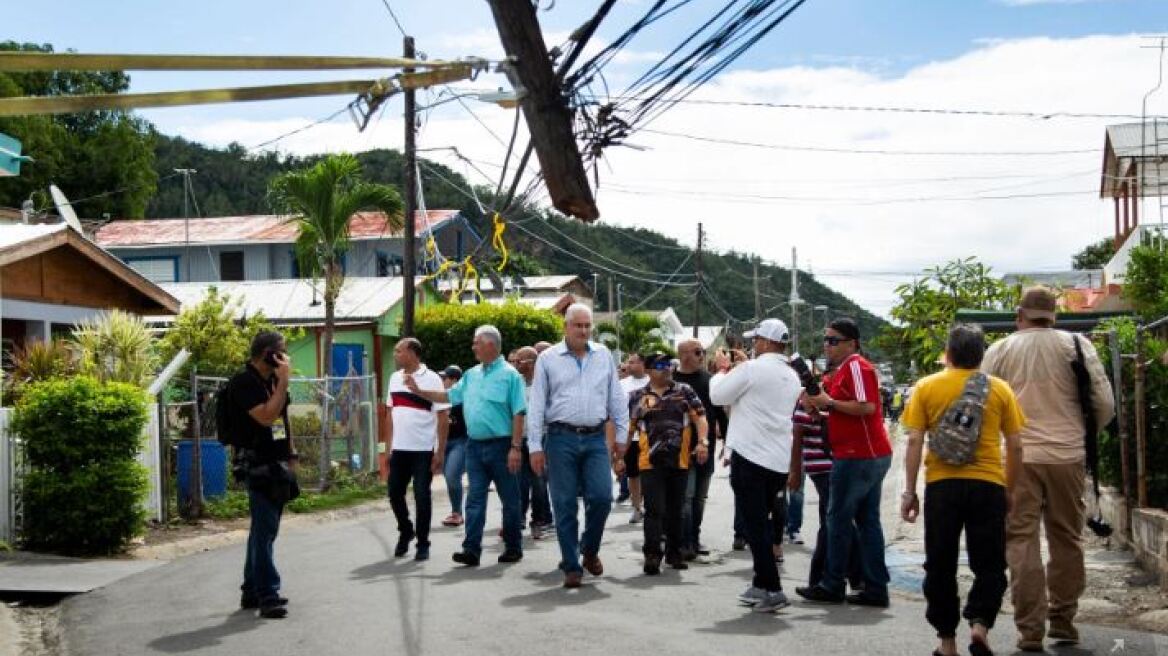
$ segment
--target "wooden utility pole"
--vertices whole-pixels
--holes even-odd
[[[614,286],[614,279],[611,274],[608,278],[608,282],[607,311],[613,314],[615,305],[614,302],[615,297]]]
[[[700,316],[699,312],[700,298],[703,284],[702,275],[703,224],[699,222],[698,229],[696,250],[695,271],[697,285],[695,289],[693,313],[693,318],[692,337],[696,339],[699,335]]]
[[[404,119],[405,127],[404,150],[404,177],[403,258],[403,293],[402,336],[414,336],[415,292],[415,215],[417,204],[416,131],[415,127],[416,115],[415,92],[408,88],[404,93]],[[415,54],[415,45],[413,37],[405,36],[403,42],[403,54],[406,59],[413,59]],[[414,69],[404,69],[408,73]]]
[[[762,320],[762,311],[758,270],[758,259],[757,255],[753,260],[753,280],[754,302],[755,308],[754,317],[756,322]]]
[[[522,89],[516,89],[522,93],[521,105],[549,194],[557,210],[589,222],[600,217],[574,135],[572,117],[550,59],[536,14],[535,5],[529,0],[488,0],[504,50],[513,61],[513,69]]]

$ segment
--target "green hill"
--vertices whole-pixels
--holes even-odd
[[[704,252],[702,258],[704,290],[692,286],[661,286],[656,280],[673,280],[680,285],[693,283],[693,258],[679,268],[694,247],[652,231],[604,224],[587,225],[535,207],[510,225],[504,236],[512,252],[511,272],[529,274],[552,273],[576,274],[590,284],[594,272],[599,274],[600,291],[596,307],[607,311],[607,289],[609,277],[622,284],[622,309],[660,310],[671,305],[686,324],[693,322],[695,298],[698,294],[698,321],[703,325],[730,323],[736,329],[753,318],[755,311],[752,264],[748,254]],[[269,212],[263,196],[269,179],[277,173],[314,162],[319,156],[287,157],[271,154],[251,156],[238,144],[215,150],[180,138],[157,135],[154,164],[161,180],[176,168],[198,169],[191,181],[202,216],[240,215]],[[803,352],[819,352],[813,338],[822,328],[824,313],[815,311],[813,321],[807,308],[828,305],[832,316],[846,315],[856,317],[866,335],[875,335],[884,322],[804,272],[800,277],[800,296],[806,301],[799,324]],[[483,235],[490,235],[489,222],[466,191],[470,186],[461,174],[437,163],[425,162],[422,185],[428,208],[457,208],[476,223]],[[765,312],[788,298],[790,290],[790,270],[764,263],[758,268],[764,313],[790,321],[789,305]],[[357,154],[368,180],[402,186],[402,155],[395,150],[375,150]],[[182,217],[182,185],[176,179],[161,181],[145,212],[148,217]],[[491,197],[490,189],[479,188],[476,192],[485,204]]]

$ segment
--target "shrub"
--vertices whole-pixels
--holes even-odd
[[[141,318],[119,310],[112,310],[96,318],[83,320],[73,328],[73,342],[78,353],[81,372],[102,381],[115,381],[145,387],[153,376],[158,364],[158,359],[150,332]]]
[[[563,318],[552,310],[541,310],[512,300],[502,305],[484,303],[473,305],[443,304],[433,305],[419,309],[415,319],[415,334],[424,346],[424,361],[437,371],[450,364],[457,364],[465,369],[476,364],[470,347],[475,329],[482,324],[493,324],[502,334],[504,355],[512,349],[542,341],[558,341],[562,336]]]
[[[112,553],[122,550],[141,529],[145,515],[139,503],[147,488],[146,470],[135,461],[147,415],[146,392],[128,383],[102,383],[92,377],[79,377],[35,383],[27,387],[15,411],[11,429],[23,439],[29,469],[23,481],[22,495],[25,512],[22,539],[25,546],[33,549],[83,555]]]
[[[68,377],[75,374],[78,366],[76,355],[65,340],[53,340],[51,341],[35,341],[16,346],[13,352],[11,363],[12,368],[10,373],[6,373],[3,405],[13,405],[19,398],[24,386],[39,381]]]
[[[1146,450],[1148,503],[1151,507],[1168,508],[1168,472],[1158,464],[1168,462],[1168,441],[1162,438],[1168,434],[1168,365],[1158,358],[1153,358],[1145,369]],[[1101,482],[1118,488],[1122,487],[1121,446],[1114,421],[1101,435],[1099,453]],[[1136,472],[1136,457],[1134,387],[1135,374],[1132,359],[1124,358],[1122,362],[1124,402],[1129,438],[1128,442],[1129,472],[1134,487]],[[1130,318],[1111,319],[1100,327],[1104,330],[1116,328],[1121,353],[1134,353],[1136,341],[1136,323]],[[1168,351],[1168,342],[1145,337],[1144,357]],[[1111,354],[1105,339],[1095,344],[1108,374],[1112,373]]]

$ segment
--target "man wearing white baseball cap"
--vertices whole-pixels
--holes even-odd
[[[759,612],[774,612],[790,604],[782,591],[772,547],[775,535],[770,518],[780,493],[785,488],[793,441],[793,411],[802,391],[799,377],[789,365],[785,353],[791,338],[787,326],[778,319],[767,319],[743,336],[752,340],[755,358],[750,361],[742,351],[733,351],[733,356],[720,349],[714,359],[719,372],[710,380],[710,396],[713,404],[730,407],[730,418],[726,438],[726,447],[731,468],[730,479],[735,495],[735,505],[752,552],[754,571],[753,582],[737,599]]]

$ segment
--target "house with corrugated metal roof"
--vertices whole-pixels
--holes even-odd
[[[229,282],[293,279],[302,277],[293,250],[299,229],[286,216],[270,215],[171,219],[117,220],[102,225],[95,232],[93,240],[154,282]],[[389,277],[401,274],[404,241],[401,230],[390,230],[384,214],[377,212],[359,212],[350,219],[350,249],[341,262],[346,274],[353,277]],[[414,216],[417,239],[416,261],[422,274],[433,261],[425,256],[426,245],[431,234],[438,252],[448,258],[461,259],[477,247],[483,239],[458,210],[417,211]]]
[[[43,341],[70,330],[75,323],[92,318],[109,309],[117,309],[143,316],[174,314],[180,308],[177,299],[64,223],[32,225],[0,220],[0,341],[7,356],[15,346],[32,341]]]
[[[213,287],[239,304],[239,311],[246,316],[261,314],[276,326],[282,328],[304,328],[304,336],[287,344],[295,375],[311,377],[323,376],[323,332],[324,322],[323,281],[304,279],[283,279],[208,283],[204,282],[162,283],[161,288],[178,300],[184,309],[199,304]],[[347,277],[336,300],[332,376],[373,375],[377,381],[379,394],[393,369],[391,349],[400,335],[399,323],[402,309],[403,279],[399,277]],[[416,297],[420,307],[439,299],[430,283],[418,283]],[[156,323],[167,326],[174,317],[167,317]]]

